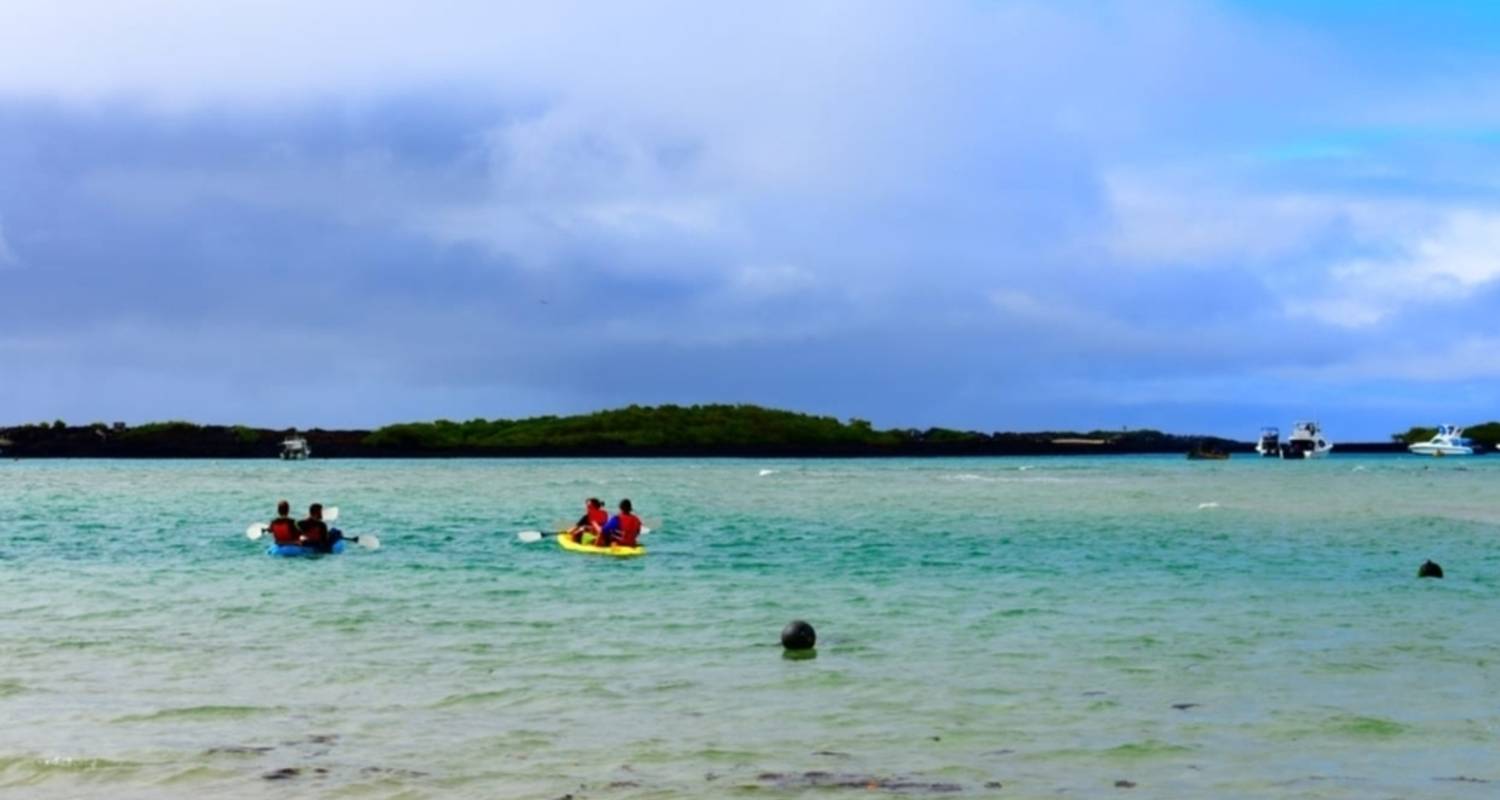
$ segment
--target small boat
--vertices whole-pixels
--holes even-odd
[[[1326,440],[1317,422],[1305,421],[1296,423],[1292,433],[1286,442],[1281,445],[1280,454],[1282,459],[1311,459],[1325,457],[1333,448],[1333,444]]]
[[[1212,448],[1200,442],[1195,448],[1187,453],[1188,460],[1228,460],[1230,456],[1229,452],[1222,449]]]
[[[559,532],[556,537],[558,544],[566,551],[622,558],[636,557],[645,555],[646,551],[643,546],[629,547],[617,545],[612,545],[608,547],[601,547],[589,544],[582,544],[574,541],[568,532]]]
[[[1279,427],[1262,427],[1254,450],[1263,457],[1270,458],[1276,458],[1280,456],[1280,438]]]
[[[1453,425],[1445,424],[1439,426],[1436,434],[1428,441],[1409,445],[1409,453],[1437,457],[1459,455],[1472,455],[1477,452],[1472,441],[1462,436],[1463,428]]]
[[[305,438],[293,434],[282,441],[279,458],[283,460],[304,460],[310,457],[311,450]]]

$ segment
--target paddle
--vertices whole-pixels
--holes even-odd
[[[348,536],[344,537],[344,541],[352,541],[365,549],[374,550],[379,549],[381,545],[378,537],[372,533],[367,533],[356,536]]]

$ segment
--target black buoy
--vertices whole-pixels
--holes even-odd
[[[816,642],[816,633],[810,624],[801,620],[794,620],[786,625],[781,633],[781,642],[786,649],[792,651],[803,651],[812,649]]]
[[[1444,578],[1444,573],[1440,565],[1430,560],[1426,560],[1420,567],[1418,573],[1418,578]]]

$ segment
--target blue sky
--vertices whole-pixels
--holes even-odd
[[[575,412],[634,403],[752,402],[904,426],[940,425],[987,430],[1137,426],[1251,437],[1259,426],[1318,418],[1335,440],[1378,439],[1409,424],[1500,419],[1500,46],[1496,4],[1226,2],[700,3],[256,2],[10,3],[0,33],[0,422],[182,419],[307,427]]]

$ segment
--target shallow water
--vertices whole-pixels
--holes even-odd
[[[1311,463],[1142,457],[1083,459],[196,462],[0,462],[0,794],[31,797],[655,798],[896,796],[1115,797],[1129,787],[1148,797],[1492,797],[1499,791],[1500,553],[1500,458],[1338,457]],[[621,561],[563,553],[552,543],[519,544],[514,532],[573,517],[586,495],[632,498],[644,516],[665,519],[643,559]],[[384,548],[317,560],[271,560],[242,533],[281,497],[340,505],[346,532],[379,531]],[[776,642],[781,625],[800,616],[819,629],[816,659],[786,660]],[[1444,581],[1416,580],[1416,566],[1430,556],[1448,571]]]

